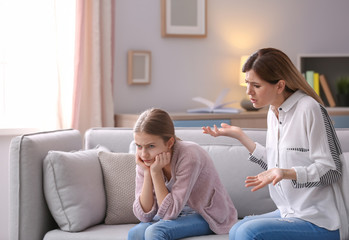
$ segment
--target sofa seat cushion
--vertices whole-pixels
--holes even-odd
[[[97,225],[87,229],[84,231],[75,233],[63,231],[58,229],[47,232],[43,240],[63,240],[61,239],[68,240],[127,240],[128,231],[137,224],[128,224],[110,225],[100,224],[102,225]],[[185,238],[185,240],[224,240],[228,239],[228,234],[224,235],[214,235],[200,236]]]
[[[98,151],[108,149],[99,147],[95,149],[72,152],[56,151],[50,151],[47,155],[43,162],[44,180],[44,192],[48,206],[53,217],[58,225],[62,230],[75,232],[80,231],[100,223],[104,220],[106,208],[106,200],[103,182],[102,170],[98,158]]]
[[[58,229],[47,232],[43,240],[63,240],[61,239],[68,240],[126,240],[128,232],[132,227],[137,224],[131,224],[109,225],[101,224],[89,228],[84,230],[80,232],[69,232],[63,231]]]

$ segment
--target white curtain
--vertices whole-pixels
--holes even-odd
[[[34,128],[44,130],[64,128],[75,128],[84,133],[89,127],[113,126],[112,70],[113,40],[113,0],[29,0],[4,1],[0,0],[0,128]]]

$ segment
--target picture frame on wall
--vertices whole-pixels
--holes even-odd
[[[151,53],[150,51],[140,50],[129,50],[128,53],[128,84],[131,85],[141,85],[150,84],[151,80]]]
[[[207,0],[161,0],[162,37],[193,37],[202,38],[206,37],[207,33]]]

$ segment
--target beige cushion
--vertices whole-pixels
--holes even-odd
[[[105,220],[105,224],[120,224],[137,223],[140,221],[134,216],[132,207],[135,197],[135,170],[136,166],[134,154],[124,153],[114,153],[101,151],[98,155],[102,167],[107,203],[107,208]]]
[[[44,178],[44,192],[48,206],[52,215],[59,226],[63,230],[73,232],[81,231],[87,228],[103,222],[105,215],[106,205],[106,201],[103,183],[103,177],[101,167],[96,153],[102,149],[106,151],[106,148],[101,147],[96,149],[72,152],[56,151],[50,151],[47,155],[43,162]]]

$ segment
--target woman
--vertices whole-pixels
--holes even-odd
[[[162,239],[178,239],[193,236],[206,235],[214,233],[219,234],[226,234],[237,220],[237,212],[227,192],[221,182],[212,161],[207,152],[195,143],[181,140],[176,138],[173,122],[167,112],[159,109],[149,109],[141,114],[134,127],[134,139],[136,146],[136,182],[135,201],[133,207],[134,214],[141,222],[129,231],[128,239],[132,240],[143,239],[149,240]]]
[[[269,185],[270,194],[277,207],[277,211],[257,216],[248,216],[233,226],[229,233],[229,238],[233,240],[262,239],[292,239],[303,240],[318,239],[335,240],[347,238],[347,214],[340,215],[346,209],[340,209],[337,205],[343,207],[343,200],[339,188],[338,181],[341,177],[341,165],[342,151],[335,130],[319,96],[315,92],[285,54],[279,50],[271,48],[264,48],[251,55],[244,65],[242,71],[246,73],[247,92],[254,107],[259,108],[269,106],[267,121],[268,125],[266,147],[254,142],[238,127],[222,124],[220,128],[203,127],[203,132],[215,136],[228,136],[238,139],[250,152],[249,160],[260,165],[265,171],[255,176],[246,177],[246,187],[252,187],[252,192]]]

